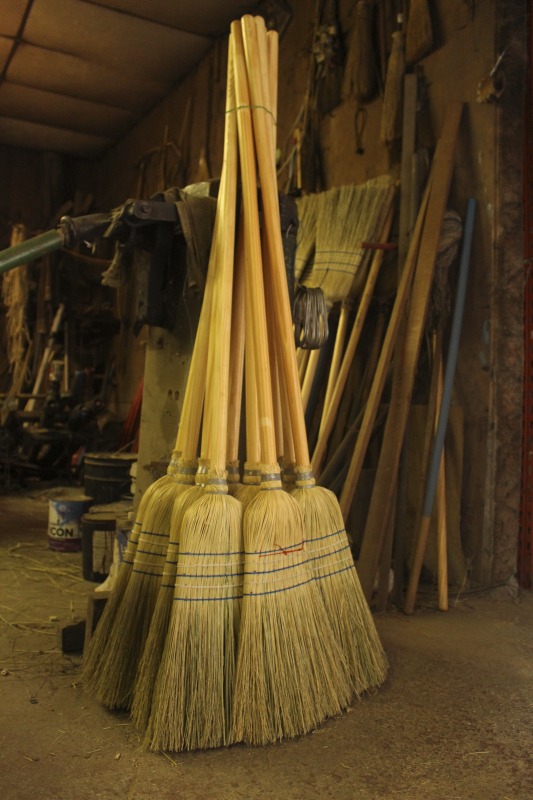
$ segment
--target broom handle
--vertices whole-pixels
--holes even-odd
[[[256,145],[263,204],[264,221],[270,255],[268,279],[272,287],[279,332],[280,350],[282,372],[287,389],[291,427],[293,432],[296,460],[298,464],[309,465],[309,453],[292,330],[292,320],[282,244],[276,170],[272,154],[272,116],[265,105],[270,92],[265,88],[269,85],[267,63],[260,59],[257,31],[261,30],[261,39],[267,37],[263,19],[258,17],[257,29],[253,17],[246,15],[242,20],[246,61],[250,84]]]
[[[280,378],[276,342],[276,330],[272,296],[268,285],[264,286],[265,297],[268,335],[270,367],[273,400],[274,422],[278,460],[284,455],[284,430]],[[265,264],[268,258],[268,249],[264,235],[262,238],[262,253],[263,263]]]
[[[320,355],[320,349],[312,349],[307,364],[305,375],[302,388],[302,405],[304,413],[307,409],[308,404],[316,373]]]
[[[448,611],[448,576],[447,553],[447,519],[446,506],[445,447],[443,446],[437,481],[436,496],[437,540],[437,563],[438,585],[438,607],[440,611]],[[439,373],[440,387],[442,392],[442,365]]]
[[[233,293],[230,362],[230,389],[228,415],[227,463],[238,461],[240,421],[241,415],[244,363],[245,333],[245,300],[244,271],[245,263],[243,217],[242,212],[240,215],[236,254]]]
[[[376,250],[373,257],[364,289],[339,373],[337,383],[333,392],[330,403],[326,410],[326,413],[313,455],[312,464],[315,474],[319,474],[323,461],[330,436],[337,418],[338,411],[366,318],[384,256],[385,250]],[[381,235],[382,242],[388,240],[394,214],[393,193],[391,193],[390,204]]]
[[[263,281],[263,273],[257,190],[257,180],[249,89],[247,79],[241,28],[238,21],[232,23],[238,117],[238,131],[246,241],[247,247],[246,300],[253,314],[253,344],[255,359],[255,369],[257,388],[257,401],[262,463],[269,464],[276,464],[276,445],[273,421],[273,410],[265,300]]]
[[[214,244],[216,251],[216,271],[212,305],[211,326],[215,334],[210,340],[208,367],[209,380],[206,401],[206,416],[210,423],[211,471],[224,473],[226,465],[227,431],[229,396],[229,369],[233,283],[233,269],[235,253],[235,228],[238,158],[237,135],[237,122],[235,116],[235,84],[233,59],[229,56],[228,63],[224,148],[221,183],[217,204],[216,217],[220,219],[217,239]]]
[[[271,356],[274,393],[274,410],[278,415],[276,421],[276,433],[278,454],[283,456],[286,465],[294,463],[294,446],[288,412],[286,388],[280,374],[279,335],[276,324],[272,293],[266,285],[265,290],[267,301],[267,315]],[[276,126],[278,98],[278,67],[279,39],[277,31],[269,30],[267,34],[267,42],[269,106],[273,114],[272,125],[272,158],[276,163]],[[269,257],[268,247],[264,236],[265,244],[263,255],[266,264]]]
[[[319,430],[319,434],[322,432],[327,415],[327,411],[331,400],[342,361],[343,354],[347,331],[349,317],[353,304],[353,298],[348,298],[342,301],[337,331],[326,391],[322,416]]]
[[[299,385],[302,386],[305,378],[305,374],[310,356],[311,351],[307,349],[299,348],[297,352],[297,362],[299,378]]]

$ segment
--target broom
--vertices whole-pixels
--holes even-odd
[[[166,476],[151,484],[143,495],[114,590],[109,598],[85,656],[83,678],[86,690],[111,708],[129,707],[138,659],[142,652],[164,565],[173,500],[193,485],[196,468],[196,451],[199,434],[205,385],[205,355],[209,339],[211,306],[214,278],[215,248],[212,248],[204,296],[175,446]],[[219,218],[215,223],[213,239],[216,243],[222,223]]]
[[[197,475],[197,486],[179,496],[174,503],[170,525],[170,536],[160,589],[135,684],[131,714],[134,724],[141,729],[146,729],[151,711],[153,691],[162,656],[171,616],[181,533],[184,516],[189,507],[203,495],[203,482],[208,471],[208,463],[202,460]],[[230,390],[228,412],[229,421],[227,449],[228,493],[237,492],[241,485],[238,481],[239,473],[237,456],[238,452],[239,426],[241,412],[242,380],[244,349],[244,332],[243,328],[244,314],[244,237],[240,234],[238,238],[235,273],[234,292],[232,307]],[[203,431],[204,442],[209,442],[209,426],[206,419]],[[209,452],[209,444],[203,443],[202,451]],[[230,485],[230,474],[233,478]]]
[[[174,503],[170,525],[170,536],[160,589],[135,684],[131,714],[134,724],[141,729],[146,729],[151,711],[153,690],[162,656],[171,616],[181,533],[184,515],[190,506],[203,495],[203,482],[208,471],[208,462],[201,462],[196,478],[197,486],[179,496]],[[239,472],[237,459],[240,417],[241,413],[240,404],[242,393],[242,372],[244,352],[244,332],[243,328],[244,308],[244,249],[243,236],[239,235],[236,259],[231,338],[232,342],[231,351],[230,390],[228,413],[229,420],[227,449],[228,493],[236,492],[242,485],[238,482]],[[209,443],[209,427],[206,419],[203,432],[204,441]],[[209,452],[209,444],[202,444],[202,451]],[[230,485],[230,474],[233,479]]]
[[[219,243],[213,243],[218,256],[211,325],[218,335],[210,340],[209,377],[207,382],[206,413],[211,421],[211,464],[204,495],[184,514],[177,567],[174,601],[168,633],[155,687],[146,739],[152,749],[180,750],[220,746],[231,741],[230,727],[236,645],[242,589],[242,506],[235,498],[228,496],[225,473],[232,293],[236,197],[237,155],[234,91],[232,58],[230,54],[228,68],[223,173],[223,190],[217,203],[217,215],[223,223],[219,230]]]
[[[289,495],[281,490],[280,472],[276,460],[264,293],[261,263],[261,247],[258,222],[254,149],[248,89],[240,24],[235,21],[232,26],[239,119],[239,139],[247,238],[250,246],[246,277],[246,295],[255,323],[253,341],[255,359],[262,459],[263,463],[261,490],[244,512],[245,569],[242,613],[234,704],[234,738],[257,744],[274,741],[285,736],[293,736],[311,729],[328,714],[337,713],[348,702],[349,690],[342,668],[342,660],[330,635],[322,603],[306,564],[303,522],[297,505]],[[255,33],[254,18],[244,17],[243,27],[248,23]]]
[[[305,286],[318,286],[323,290],[330,306],[340,301],[342,305],[335,347],[336,353],[329,375],[323,412],[325,415],[337,376],[336,369],[344,343],[343,337],[346,330],[352,302],[361,292],[366,279],[370,252],[362,247],[364,241],[372,241],[380,230],[384,212],[390,201],[392,179],[388,176],[382,176],[355,186],[345,186],[319,194],[315,260],[310,274],[305,281]],[[319,355],[314,358],[306,375],[303,387],[304,411],[310,394]]]
[[[309,458],[294,349],[290,340],[291,322],[279,222],[279,209],[277,203],[276,178],[267,116],[263,110],[268,104],[268,91],[256,77],[269,74],[264,60],[259,64],[250,17],[244,17],[244,26],[248,72],[251,77],[252,101],[263,202],[265,226],[268,238],[270,257],[267,264],[267,281],[272,289],[277,314],[281,362],[287,393],[297,466],[297,488],[292,495],[300,505],[304,522],[304,528],[311,552],[311,563],[317,586],[325,602],[330,625],[350,638],[338,640],[348,660],[353,693],[383,682],[387,669],[387,663],[367,605],[361,591],[350,552],[340,510],[334,495],[321,487],[316,487],[309,466]],[[264,28],[258,17],[258,27],[261,39]],[[243,627],[245,621],[243,607]]]
[[[84,660],[83,679],[86,690],[111,708],[129,706],[137,661],[141,653],[165,557],[166,529],[159,526],[168,524],[174,499],[193,485],[196,468],[196,450],[200,426],[205,377],[203,361],[209,334],[209,319],[213,281],[213,270],[210,266],[190,367],[176,443],[167,474],[149,486],[142,498],[115,585],[91,641]],[[153,584],[145,605],[139,605],[138,597],[145,594],[144,587]],[[161,519],[160,513],[163,501],[167,504],[165,516]],[[142,622],[138,614],[146,614],[146,619]],[[124,663],[129,667],[123,670]]]

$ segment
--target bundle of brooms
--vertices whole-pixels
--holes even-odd
[[[336,496],[313,484],[302,407],[282,244],[274,154],[277,59],[277,35],[266,31],[263,18],[247,16],[232,25],[229,50],[224,156],[207,284],[176,446],[177,472],[158,481],[145,493],[119,580],[87,653],[84,674],[87,688],[110,708],[131,708],[134,722],[146,732],[146,744],[153,749],[186,750],[224,745],[238,740],[259,745],[310,731],[328,716],[338,714],[357,696],[385,680],[387,661],[358,581]],[[245,341],[248,459],[253,459],[255,488],[244,503],[228,494],[227,459],[235,470],[236,413],[240,414],[243,337]],[[279,461],[283,458],[295,465],[296,482],[292,492],[283,491]],[[203,407],[203,426],[197,486],[191,486]],[[237,224],[237,181],[239,165],[242,188],[242,216]],[[261,238],[257,185],[258,176],[264,224]]]

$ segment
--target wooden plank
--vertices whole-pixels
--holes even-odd
[[[432,184],[418,256],[406,327],[406,334],[401,355],[403,363],[400,379],[394,384],[373,491],[358,564],[358,571],[365,598],[370,599],[383,543],[392,500],[391,486],[395,486],[401,450],[405,432],[420,349],[433,276],[442,221],[447,202],[453,169],[454,156],[463,104],[453,103],[448,106],[441,136],[435,152],[432,174]]]

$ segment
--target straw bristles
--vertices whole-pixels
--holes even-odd
[[[318,194],[311,194],[296,199],[299,220],[297,236],[297,241],[295,257],[295,279],[297,283],[305,279],[311,271],[313,263],[316,243],[316,232],[317,218],[318,198]]]
[[[353,690],[357,696],[373,687],[380,685],[386,678],[388,663],[369,608],[360,586],[338,502],[336,496],[329,490],[316,486],[309,470],[298,468],[297,473],[296,487],[292,494],[303,514],[307,539],[309,564],[323,599],[331,628],[349,666]]]
[[[108,632],[107,639],[98,664],[87,678],[86,689],[93,694],[108,708],[127,709],[131,706],[133,688],[139,661],[143,651],[158,593],[168,545],[170,520],[174,503],[177,497],[191,486],[173,481],[152,494],[151,501],[147,505],[142,522],[142,527],[129,580]]]
[[[242,590],[243,557],[242,548],[242,505],[234,498],[224,494],[208,484],[204,495],[184,515],[178,561],[173,605],[167,638],[156,683],[147,734],[147,742],[152,750],[188,750],[230,744],[234,676]]]
[[[380,176],[359,185],[349,185],[329,190],[318,195],[318,211],[315,258],[312,271],[302,282],[308,287],[321,287],[330,304],[358,295],[366,279],[366,270],[370,253],[361,247],[364,241],[373,241],[381,229],[384,209],[390,201],[390,189],[392,182],[391,176]]]
[[[303,519],[297,504],[292,497],[281,489],[278,468],[269,466],[262,490],[245,511],[243,525],[245,552],[245,568],[242,612],[235,691],[233,732],[235,740],[258,745],[302,734],[314,728],[328,716],[336,714],[346,707],[351,694],[343,657],[331,633],[321,596],[308,566]]]
[[[177,497],[173,507],[170,525],[170,534],[166,558],[154,612],[151,621],[148,635],[138,670],[135,684],[131,709],[132,720],[137,727],[145,729],[151,712],[153,690],[161,660],[168,630],[173,601],[180,540],[184,514],[203,495],[204,489],[200,484],[189,488]]]

